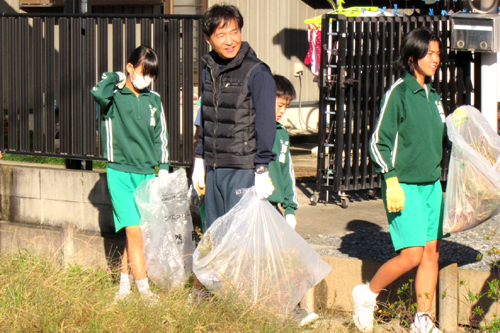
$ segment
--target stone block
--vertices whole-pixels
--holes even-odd
[[[45,225],[57,226],[61,227],[64,225],[69,224],[77,226],[82,225],[83,213],[82,202],[76,202],[53,200],[45,200],[41,200],[42,221],[41,223]]]
[[[77,202],[83,202],[83,194],[82,173],[81,171],[49,169],[40,169],[41,187],[41,199],[53,200]]]
[[[2,186],[2,195],[9,195],[17,197],[30,198],[40,198],[40,169],[25,167],[20,167],[2,166],[2,172],[5,172],[1,179],[5,181],[6,186]],[[7,177],[10,179],[5,179]]]
[[[14,222],[32,223],[33,224],[39,225],[41,220],[41,203],[39,199],[32,198],[28,198],[16,197],[12,197],[2,198],[2,219],[7,221]]]
[[[61,263],[62,255],[61,257],[62,235],[60,229],[56,228],[27,225],[20,223],[0,222],[0,253],[17,253],[22,249],[27,250],[30,254],[39,255],[55,260],[57,263]]]

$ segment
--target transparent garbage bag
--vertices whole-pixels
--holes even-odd
[[[453,233],[468,230],[494,217],[500,213],[500,138],[477,109],[471,106],[462,106],[447,117],[446,122],[449,139],[453,144],[450,159],[445,201],[443,231],[447,233]]]
[[[195,248],[193,236],[193,229],[188,192],[187,179],[185,170],[181,168],[174,172],[142,182],[135,191],[136,200],[141,216],[141,227],[145,260],[148,277],[158,286],[165,287],[183,286],[187,278],[192,273],[192,254]]]
[[[264,306],[267,310],[283,315],[289,314],[310,289],[322,280],[332,269],[310,245],[296,232],[267,200],[257,199],[253,186],[228,213],[216,220],[204,235],[193,255],[193,271],[202,284],[212,292],[234,294],[258,305]]]

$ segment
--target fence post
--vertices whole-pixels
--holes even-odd
[[[438,303],[438,321],[441,330],[448,332],[458,332],[458,267],[456,262],[441,269],[439,273],[439,294],[436,295]],[[447,293],[445,297],[442,297],[443,293]]]

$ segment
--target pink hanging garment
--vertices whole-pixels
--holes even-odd
[[[308,37],[309,47],[308,52],[304,61],[305,66],[306,65],[310,65],[313,61],[313,55],[315,47],[314,48],[315,42],[315,36],[313,26],[309,24],[308,27]]]
[[[303,64],[311,65],[311,71],[315,76],[319,75],[320,66],[321,48],[321,30],[316,28],[316,26],[312,25],[308,25],[308,31],[309,49]]]

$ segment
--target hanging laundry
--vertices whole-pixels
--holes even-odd
[[[309,49],[303,64],[311,65],[311,71],[315,76],[319,75],[321,55],[321,29],[317,26],[309,23],[308,28],[308,35]]]

